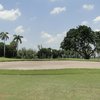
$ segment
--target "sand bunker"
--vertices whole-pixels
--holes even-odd
[[[57,69],[72,68],[91,68],[100,69],[100,62],[96,62],[84,61],[20,61],[16,62],[0,62],[0,69],[16,69],[23,70],[21,69],[26,70],[32,70],[47,69]]]

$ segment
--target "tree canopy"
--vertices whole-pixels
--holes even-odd
[[[15,35],[17,34],[13,35],[14,37],[13,41],[15,41],[17,45],[17,55],[18,53],[18,44],[23,42],[22,41],[23,36],[19,35]]]
[[[97,32],[93,31],[90,27],[83,25],[82,27],[81,25],[75,28],[70,29],[67,33],[65,38],[64,39],[61,44],[61,48],[65,50],[75,51],[76,52],[83,58],[88,59],[93,55],[94,55],[95,51],[100,48],[100,32]]]

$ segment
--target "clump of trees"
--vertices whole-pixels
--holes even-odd
[[[96,32],[91,29],[91,28],[84,25],[83,26],[79,26],[75,28],[70,29],[66,34],[66,36],[63,41],[62,40],[61,47],[62,49],[67,51],[69,50],[73,52],[73,51],[78,54],[79,54],[79,56],[85,59],[90,59],[93,55],[94,57],[95,53],[99,53],[100,51],[100,32]]]
[[[70,29],[66,34],[65,38],[64,39],[61,43],[60,46],[60,50],[49,48],[42,48],[42,46],[38,46],[39,50],[37,51],[30,49],[23,48],[19,50],[18,51],[18,47],[19,43],[22,43],[22,40],[23,36],[18,35],[14,35],[14,37],[12,41],[9,45],[6,45],[6,42],[8,38],[9,40],[8,32],[1,32],[0,35],[0,39],[4,41],[2,42],[0,42],[0,57],[16,57],[26,59],[33,59],[37,58],[42,59],[49,58],[47,59],[56,58],[79,58],[90,59],[91,57],[95,57],[97,53],[98,56],[100,56],[100,32],[97,32],[93,31],[90,27],[83,25],[81,25],[75,28]]]
[[[23,48],[19,50],[18,51],[18,55],[17,56],[18,58],[27,59],[36,59],[37,57],[37,52],[35,50]]]
[[[2,42],[0,42],[0,57],[3,57],[1,56],[6,57],[16,57],[17,56],[18,48],[18,44],[19,42],[22,43],[21,38],[23,38],[23,36],[17,35],[13,35],[14,37],[12,41],[9,45],[6,45],[7,38],[8,40],[9,38],[9,33],[7,32],[1,32],[0,35],[0,39],[4,41]]]
[[[0,39],[4,41],[2,42],[0,42],[0,57],[5,57],[12,58],[10,57],[16,58],[14,57],[18,58],[27,59],[32,59],[37,57],[37,52],[35,50],[23,48],[20,50],[18,49],[19,43],[22,43],[22,40],[23,36],[19,35],[15,35],[17,34],[13,35],[13,39],[8,46],[7,44],[6,46],[6,42],[8,38],[9,40],[9,33],[7,32],[1,32],[0,35]]]
[[[41,59],[46,58],[51,58],[52,57],[52,53],[51,48],[40,48],[38,52],[37,53],[37,57]]]
[[[45,58],[79,58],[90,59],[92,57],[94,58],[97,54],[99,57],[100,53],[100,32],[93,31],[90,27],[83,25],[81,25],[75,28],[70,29],[66,34],[66,35],[64,39],[61,43],[60,48],[61,46],[61,50],[59,50],[48,48],[40,48],[37,54],[38,58],[42,58],[40,59]]]
[[[12,57],[16,57],[17,55],[16,47],[12,41],[9,45],[5,45],[5,49],[6,53],[5,51],[5,57],[11,58]],[[4,57],[4,43],[2,42],[0,42],[0,57]]]
[[[49,59],[62,58],[80,58],[80,55],[76,52],[68,50],[67,51],[65,50],[61,50],[63,49],[58,50],[50,48],[42,48],[40,49],[39,49],[37,53],[37,57],[40,59],[47,59],[45,58]]]

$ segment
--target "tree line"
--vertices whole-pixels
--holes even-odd
[[[100,55],[100,31],[96,32],[98,31],[93,31],[90,27],[83,25],[81,25],[75,28],[70,29],[66,34],[66,35],[60,45],[60,49],[59,50],[50,48],[43,48],[42,46],[38,46],[38,51],[37,51],[30,49],[23,48],[19,50],[18,51],[18,47],[19,43],[22,43],[22,40],[20,40],[24,37],[19,35],[14,35],[14,37],[12,41],[9,45],[6,45],[6,42],[8,38],[9,40],[8,32],[1,32],[0,35],[0,39],[4,41],[0,43],[0,56],[9,57],[15,57],[29,59],[33,59],[37,58],[42,59],[49,58],[47,59],[56,58],[79,58],[90,59],[91,57],[95,57]]]
[[[49,48],[43,48],[38,51],[38,57],[41,58],[77,58],[90,59],[91,57],[94,58],[97,56],[100,57],[100,31],[93,31],[90,27],[83,25],[79,25],[78,27],[70,29],[66,34],[66,35],[60,45],[60,50],[57,50]]]

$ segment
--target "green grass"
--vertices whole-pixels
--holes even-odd
[[[14,58],[10,58],[0,57],[0,62],[6,62],[19,61],[32,61],[32,59],[22,59]]]
[[[75,74],[80,74],[78,75],[83,74],[100,74],[100,69],[52,69],[48,70],[0,70],[0,75],[65,75],[70,74],[74,75]]]
[[[22,59],[10,58],[0,57],[0,62],[4,62],[11,61],[19,61],[24,59]]]
[[[12,58],[8,58],[0,57],[0,62],[5,62],[18,61],[91,61],[100,62],[100,58],[90,59],[89,60],[78,58],[64,58],[50,59],[22,59]]]
[[[37,71],[30,70],[32,71],[28,70],[23,71],[21,70],[0,70],[0,100],[100,100],[100,70],[98,69],[64,69],[62,70],[40,70],[42,71],[36,70]]]

